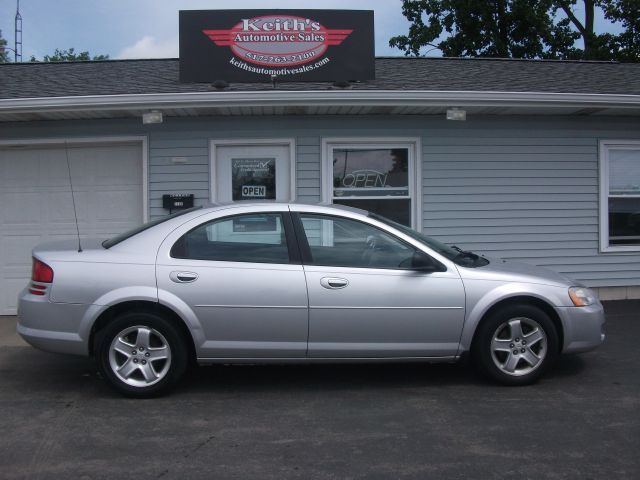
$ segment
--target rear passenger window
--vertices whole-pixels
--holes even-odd
[[[171,256],[175,258],[216,261],[266,263],[289,263],[289,256],[283,223],[281,214],[252,214],[227,217],[203,224],[188,232],[175,243],[171,250]]]

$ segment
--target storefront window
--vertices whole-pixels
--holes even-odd
[[[410,151],[409,147],[389,148],[364,148],[336,147],[331,149],[333,181],[332,196],[333,203],[351,206],[368,210],[379,214],[406,225],[411,226],[410,168]]]
[[[606,233],[603,244],[607,248],[613,250],[617,249],[640,248],[640,143],[618,144],[603,142],[603,173],[602,184],[606,191],[603,200],[606,216],[606,223],[602,229]]]

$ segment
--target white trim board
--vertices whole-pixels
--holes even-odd
[[[640,150],[640,140],[600,140],[599,143],[599,203],[599,226],[600,234],[599,239],[600,253],[625,253],[623,252],[635,253],[640,252],[640,245],[617,245],[611,246],[609,243],[609,235],[608,200],[611,196],[609,194],[609,167],[608,150],[614,148]]]
[[[599,107],[640,108],[640,95],[528,92],[392,90],[349,90],[345,91],[327,90],[323,91],[288,91],[198,92],[48,97],[9,99],[0,99],[0,113],[57,112],[55,111],[150,109],[175,108],[200,108],[246,106],[287,106],[291,105],[322,106],[366,105],[371,106],[436,106],[447,107],[452,105],[463,106],[543,107],[574,108]]]
[[[36,138],[16,139],[0,140],[0,148],[5,147],[36,146],[56,145],[67,144],[71,146],[76,145],[93,144],[128,143],[141,142],[142,182],[142,195],[143,223],[149,221],[149,142],[147,136],[143,135],[141,136],[96,136],[88,137]]]

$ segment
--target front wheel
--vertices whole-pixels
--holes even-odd
[[[142,398],[160,395],[175,385],[183,375],[187,365],[188,351],[182,336],[176,327],[169,321],[163,317],[153,313],[139,312],[129,312],[118,316],[98,333],[96,350],[99,369],[103,377],[115,389],[126,396]]]
[[[546,313],[537,307],[528,305],[506,307],[494,313],[479,326],[474,341],[472,352],[476,364],[482,372],[491,378],[505,385],[525,385],[535,382],[556,359],[559,351],[557,331],[552,321]]]

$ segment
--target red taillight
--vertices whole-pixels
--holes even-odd
[[[43,262],[33,257],[32,280],[36,282],[48,283],[52,283],[54,275],[52,268]]]

